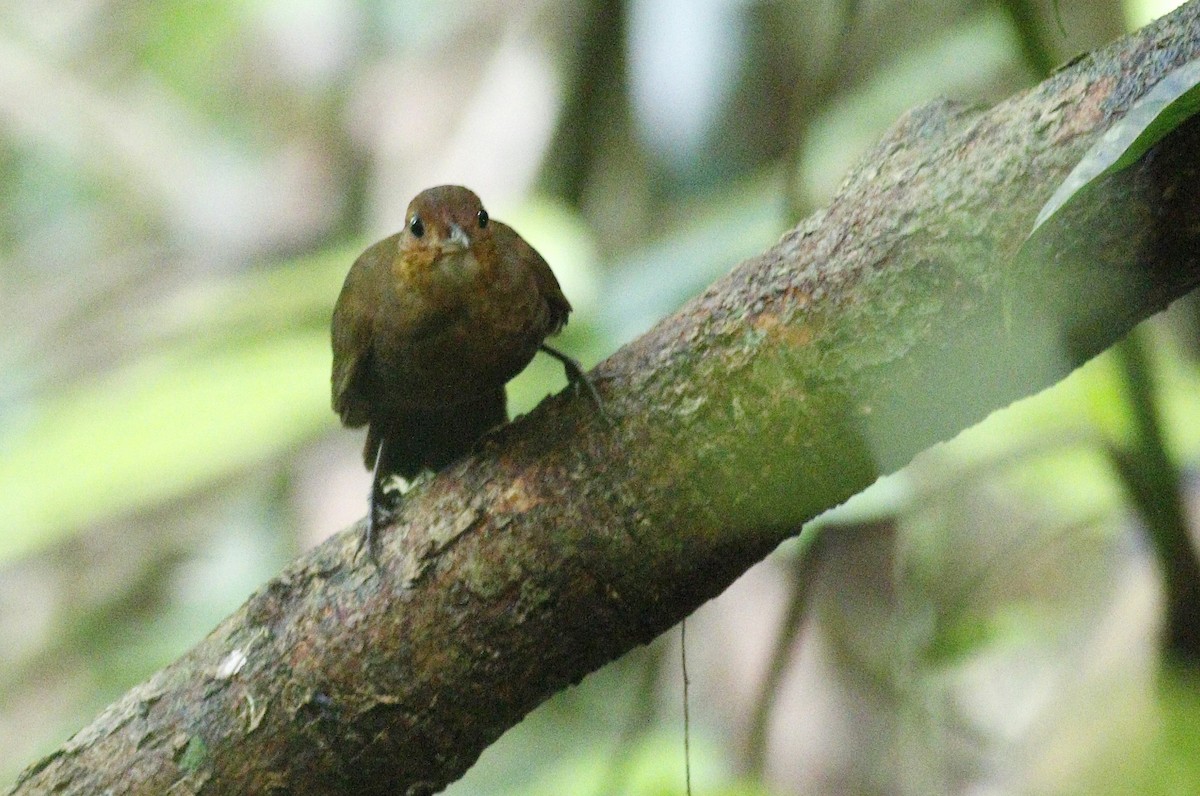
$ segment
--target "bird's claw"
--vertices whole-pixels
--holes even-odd
[[[389,489],[383,484],[374,485],[368,503],[368,512],[364,530],[355,553],[356,560],[365,550],[369,562],[374,566],[378,566],[377,535],[377,530],[390,521],[394,517],[396,496],[389,494]]]

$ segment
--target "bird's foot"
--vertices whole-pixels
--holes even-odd
[[[399,489],[385,483],[373,488],[368,503],[368,511],[365,527],[355,554],[356,558],[365,551],[368,559],[372,565],[378,566],[377,539],[378,531],[394,518],[401,494]]]

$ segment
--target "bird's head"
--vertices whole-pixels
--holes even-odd
[[[467,251],[490,234],[488,215],[476,193],[462,186],[444,185],[423,190],[408,205],[406,228],[402,236],[401,247],[431,250],[440,253],[453,253]]]

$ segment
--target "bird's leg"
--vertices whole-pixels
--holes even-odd
[[[539,346],[540,350],[558,360],[563,366],[569,383],[579,389],[585,389],[606,421],[611,424],[611,420],[606,411],[602,400],[591,381],[584,372],[579,362],[566,354],[547,344],[543,343]]]
[[[387,440],[384,436],[380,442],[373,469],[371,490],[368,503],[368,513],[365,531],[359,545],[359,553],[365,546],[368,557],[372,564],[378,564],[375,546],[375,529],[386,521],[386,511],[387,495],[383,484],[388,475],[383,470],[384,450]]]

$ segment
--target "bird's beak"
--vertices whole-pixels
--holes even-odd
[[[463,251],[470,248],[470,240],[466,232],[457,223],[449,223],[449,236],[442,241],[442,249]]]

